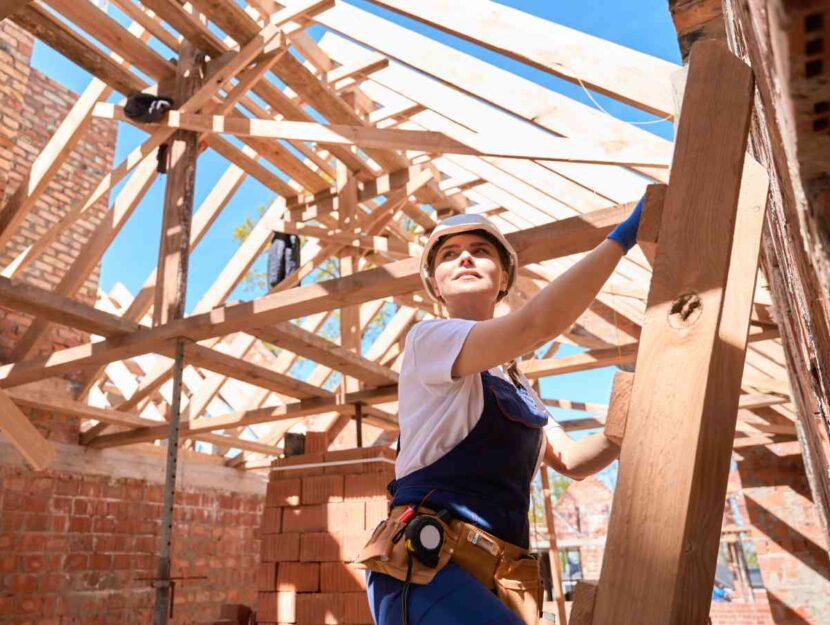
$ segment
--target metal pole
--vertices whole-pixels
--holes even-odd
[[[173,518],[180,424],[181,389],[184,364],[184,340],[178,340],[176,344],[173,377],[173,390],[170,419],[163,511],[161,534],[161,544],[156,578],[154,585],[157,590],[153,625],[167,625],[171,609],[171,584],[170,580],[171,566],[170,556],[172,541]]]

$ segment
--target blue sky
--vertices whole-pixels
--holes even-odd
[[[568,1],[503,0],[501,3],[576,29],[679,64],[680,57],[675,34],[665,0],[595,0],[589,3]],[[119,280],[134,294],[156,263],[164,187],[164,178],[159,178],[102,260],[101,287],[107,291]],[[219,273],[238,245],[232,236],[233,228],[249,216],[256,217],[256,207],[269,204],[274,194],[248,177],[191,257],[187,304],[191,308]],[[364,0],[349,0],[353,4],[383,16],[587,104],[593,106],[581,87],[574,85],[378,7]],[[542,382],[543,396],[601,403],[607,402],[613,369],[558,376]],[[82,91],[91,78],[87,73],[38,42],[33,53],[33,66],[75,91]],[[195,208],[199,205],[227,166],[227,162],[208,150],[198,161]],[[594,93],[597,101],[614,116],[627,121],[649,121],[655,118],[605,97]],[[122,124],[119,130],[116,154],[117,162],[147,135]],[[667,138],[673,137],[673,127],[669,122],[645,125],[646,130]],[[257,294],[237,289],[230,299],[250,299]],[[556,410],[557,418],[585,415]],[[317,39],[323,32],[319,26],[309,31]],[[123,18],[110,6],[110,14],[121,22]],[[558,354],[563,355],[577,351],[566,346]],[[171,56],[165,48],[158,47],[163,55]]]

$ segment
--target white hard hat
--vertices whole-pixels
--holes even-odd
[[[488,234],[498,242],[505,251],[509,261],[506,269],[508,273],[508,280],[507,289],[499,295],[499,299],[505,296],[515,282],[518,265],[518,255],[513,247],[495,225],[484,216],[472,214],[460,214],[448,218],[439,223],[432,231],[422,253],[420,265],[420,273],[422,281],[427,292],[436,302],[441,302],[439,295],[435,292],[430,281],[430,263],[433,250],[442,239],[449,236],[467,232],[483,231]]]

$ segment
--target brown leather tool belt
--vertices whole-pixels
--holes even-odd
[[[529,554],[528,550],[504,541],[466,522],[456,519],[447,524],[440,520],[432,510],[420,506],[417,513],[435,516],[444,529],[444,541],[436,568],[429,568],[414,558],[410,582],[417,585],[428,584],[447,563],[454,562],[474,577],[487,588],[495,591],[498,597],[528,625],[534,625],[538,622],[542,601],[542,587],[538,561]],[[353,564],[363,568],[388,575],[403,582],[406,578],[410,556],[404,543],[400,538],[404,525],[399,519],[409,506],[400,506],[391,510],[389,518],[379,524]]]

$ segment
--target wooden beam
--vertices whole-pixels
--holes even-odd
[[[272,326],[254,329],[250,333],[262,340],[293,352],[298,355],[359,379],[373,386],[380,386],[397,382],[398,377],[396,373],[361,356],[345,346],[341,346],[291,323],[281,323]]]
[[[539,360],[530,360],[519,362],[519,369],[530,379],[581,371],[609,366],[618,366],[635,362],[637,355],[638,343],[631,343],[623,346],[591,350],[569,356]]]
[[[325,145],[355,146],[369,150],[412,150],[440,154],[456,154],[559,162],[668,168],[669,162],[630,150],[611,153],[572,139],[539,135],[532,141],[516,141],[515,137],[507,138],[497,134],[487,135],[458,131],[461,139],[451,138],[441,132],[393,129],[380,129],[375,127],[334,124],[326,125],[310,122],[285,121],[187,113],[170,110],[165,120],[153,126],[185,129],[206,133],[225,133],[238,136],[314,142]],[[95,117],[128,121],[122,108],[113,104],[99,103],[93,113]]]
[[[491,64],[352,5],[338,3],[335,7],[315,17],[315,21],[326,27],[398,60],[447,84],[563,136],[570,137],[584,136],[585,128],[590,128],[601,145],[636,146],[662,156],[669,151],[670,143],[642,129],[612,118],[599,111],[541,86],[537,83]],[[642,170],[661,182],[665,177],[665,171]],[[387,71],[381,69],[372,79]]]
[[[153,325],[157,326],[183,317],[188,272],[191,222],[195,188],[196,166],[199,153],[198,133],[180,129],[172,136],[168,149],[168,167],[162,217],[161,236],[158,254],[157,273],[153,310]],[[175,102],[187,102],[200,90],[204,79],[204,57],[187,40],[180,45],[176,71]]]
[[[477,0],[475,11],[469,12],[460,4],[451,0],[424,0],[414,3],[403,0],[372,0],[374,3],[574,83],[588,88],[660,117],[674,117],[675,109],[671,77],[682,68],[664,60],[567,27],[513,8],[488,0]]]
[[[326,74],[326,82],[335,88],[339,88],[337,83],[342,83],[354,78],[364,78],[372,73],[388,66],[389,60],[386,56],[372,52],[359,62],[349,65],[345,65],[329,71]]]
[[[92,237],[85,246],[83,252],[78,255],[62,277],[54,291],[57,296],[68,297],[74,295],[97,264],[111,242],[126,222],[155,179],[156,175],[156,160],[154,154],[149,154],[143,158],[130,179],[120,191],[111,209],[97,227]],[[36,316],[24,334],[17,342],[11,356],[11,360],[18,360],[35,353],[49,326],[49,321],[44,317]]]
[[[92,44],[50,12],[38,4],[31,4],[13,13],[11,17],[13,21],[59,53],[66,57],[114,89],[126,95],[141,91],[148,86],[141,78],[129,71]]]
[[[3,0],[0,3],[0,22],[14,13],[32,2],[34,0]]]
[[[645,318],[602,569],[592,625],[676,624],[704,622],[709,612],[747,336],[767,189],[757,178],[746,176],[742,193],[741,178],[753,99],[752,72],[720,42],[706,41],[694,45],[675,148],[675,161],[665,199],[659,247]]]
[[[110,95],[111,89],[103,82],[95,77],[71,108],[39,154],[10,198],[5,202],[0,210],[0,249],[5,248],[28,212],[32,209],[54,176],[89,126],[91,119],[90,113],[97,102],[104,100]]]
[[[35,470],[41,470],[49,466],[54,456],[54,450],[52,446],[15,404],[5,391],[0,390],[0,430],[18,451]]]
[[[350,305],[421,290],[421,286],[416,259],[390,263],[375,269],[359,272],[347,277],[308,285],[265,296],[252,302],[225,306],[150,330],[119,338],[117,342],[108,341],[61,350],[48,358],[0,366],[0,387],[13,386],[35,380],[166,348],[169,342],[181,336],[197,341],[238,331],[251,329],[330,309],[334,306]],[[518,253],[522,265],[590,250],[603,240],[611,230],[633,210],[634,204],[630,203],[506,235]]]
[[[188,436],[236,427],[283,420],[327,412],[334,410],[349,411],[356,402],[373,403],[383,403],[395,397],[397,387],[393,386],[347,394],[343,397],[333,397],[305,400],[276,407],[270,407],[207,418],[197,419],[182,425],[181,436]],[[162,439],[167,436],[167,425],[145,427],[128,432],[100,436],[90,443],[91,448],[104,448]]]

